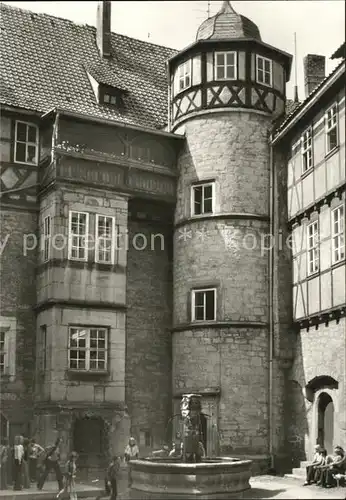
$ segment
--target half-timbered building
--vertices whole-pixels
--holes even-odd
[[[181,52],[111,32],[111,1],[99,2],[96,28],[1,4],[1,245],[2,277],[0,322],[1,432],[12,440],[17,432],[35,436],[42,445],[62,436],[64,453],[73,448],[79,453],[79,467],[92,477],[95,470],[104,467],[110,453],[121,453],[131,432],[138,440],[142,455],[166,442],[179,427],[178,411],[181,394],[194,392],[202,396],[204,445],[209,456],[223,453],[252,458],[261,469],[278,468],[309,456],[315,441],[345,445],[345,316],[345,269],[344,224],[345,200],[344,57],[333,73],[325,78],[322,57],[309,55],[306,63],[307,97],[301,104],[286,100],[286,84],[290,78],[292,56],[264,42],[257,26],[225,1],[218,14],[204,21],[198,30],[195,42]]]

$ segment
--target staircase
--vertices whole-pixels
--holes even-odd
[[[304,483],[306,479],[306,467],[312,462],[310,461],[302,461],[299,468],[293,468],[291,474],[285,474],[285,476],[283,477],[297,479]]]

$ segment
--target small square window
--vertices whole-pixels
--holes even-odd
[[[271,60],[261,56],[257,55],[256,56],[256,78],[257,82],[267,86],[272,86],[272,62]]]
[[[191,191],[191,215],[194,216],[214,213],[214,203],[215,195],[214,197],[215,185],[213,181],[208,183],[200,184],[192,186]]]
[[[215,80],[233,80],[237,78],[237,61],[236,52],[215,52],[215,59],[214,68],[215,74],[214,76]]]
[[[192,312],[191,316],[193,321],[216,321],[216,288],[209,288],[207,289],[192,290]]]

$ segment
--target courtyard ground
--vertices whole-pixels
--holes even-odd
[[[251,489],[244,498],[250,499],[333,499],[346,500],[346,488],[343,487],[330,489],[322,489],[315,486],[303,487],[301,481],[295,479],[265,475],[251,478]],[[47,482],[44,487],[44,491],[39,491],[35,488],[18,492],[12,490],[0,491],[0,500],[53,500],[56,496],[57,490],[57,486],[56,482]],[[96,485],[100,483],[93,483],[89,484],[77,484],[77,490],[78,500],[82,499],[87,500],[95,500],[100,490]],[[127,481],[125,477],[119,481],[119,500],[128,500]],[[110,498],[105,496],[104,500]]]

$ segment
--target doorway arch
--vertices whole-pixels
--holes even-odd
[[[80,469],[91,471],[93,469],[103,469],[105,466],[107,448],[106,444],[107,436],[105,422],[101,417],[95,416],[83,416],[74,420],[73,431],[73,449],[79,454],[79,460],[78,460]]]
[[[324,447],[328,453],[331,453],[333,448],[334,434],[334,404],[332,399],[330,395],[326,392],[321,392],[318,397],[317,406],[317,443]]]

